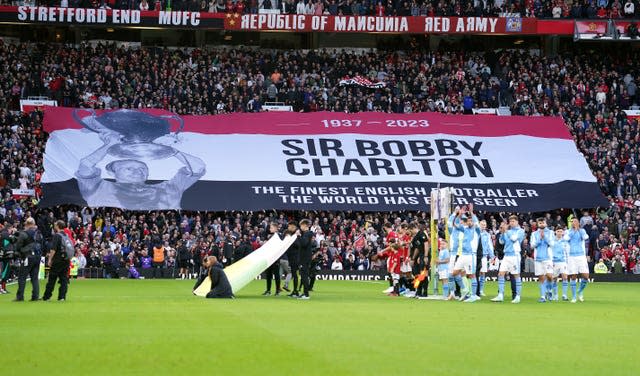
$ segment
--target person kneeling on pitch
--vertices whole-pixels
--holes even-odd
[[[203,265],[206,271],[207,272],[201,274],[193,289],[197,289],[200,284],[203,283],[207,276],[211,279],[211,287],[209,293],[207,293],[206,298],[233,298],[232,288],[223,269],[223,266],[217,260],[216,256],[208,256],[205,260]]]

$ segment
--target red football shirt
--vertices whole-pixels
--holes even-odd
[[[392,231],[391,231],[387,234],[386,239],[386,247],[389,247],[394,241],[398,241],[398,237],[396,232]],[[391,260],[387,255],[387,270],[390,270],[390,265]]]
[[[396,274],[400,274],[400,253],[396,251],[392,250],[387,250],[380,255],[380,257],[387,258],[387,270],[391,273]]]

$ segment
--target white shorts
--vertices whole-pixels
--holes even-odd
[[[501,263],[501,260],[497,259],[499,258],[494,258],[494,261],[492,265],[490,262],[488,269],[490,271],[498,271]]]
[[[568,273],[568,269],[567,264],[566,262],[557,262],[559,263],[554,263],[553,268],[553,274],[554,278],[556,278],[564,274],[565,275],[569,274]]]
[[[470,255],[466,254],[468,255],[461,255],[455,263],[454,270],[464,270],[467,275],[474,274],[475,274],[475,255]]]
[[[482,257],[481,261],[481,265],[480,272],[482,273],[486,273],[488,270],[488,261],[487,257]]]
[[[588,274],[589,270],[586,256],[569,256],[568,261],[568,274],[571,275],[584,274]]]
[[[412,272],[412,268],[410,262],[406,261],[408,262],[403,262],[401,265],[401,273],[408,273]]]
[[[450,274],[449,270],[440,270],[439,269],[438,274],[440,280],[447,279],[448,279]]]
[[[499,272],[507,272],[511,274],[520,274],[520,257],[516,256],[504,256],[500,264]]]
[[[553,264],[551,260],[547,260],[545,261],[535,261],[535,275],[538,276],[550,274],[554,273],[553,272]]]
[[[450,276],[451,275],[454,269],[455,264],[455,260],[456,260],[455,256],[451,256],[450,259],[448,266],[448,271]]]

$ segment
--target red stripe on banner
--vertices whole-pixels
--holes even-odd
[[[441,134],[495,137],[515,135],[522,135],[545,138],[572,139],[561,117],[526,117],[481,115],[449,115],[434,113],[392,114],[373,112],[364,112],[351,114],[332,112],[298,113],[292,112],[262,112],[260,113],[240,113],[210,116],[182,116],[183,131],[207,134],[259,134],[288,135],[341,134],[346,133],[392,135],[415,134]],[[96,124],[92,119],[93,110],[50,107],[45,110],[44,129],[48,132],[64,129],[82,129],[84,123],[88,128]],[[179,125],[178,117],[167,111],[154,109],[144,109],[143,112],[157,117],[156,121],[168,121],[174,131]],[[102,115],[109,111],[97,111],[95,120],[100,123]],[[118,122],[126,122],[127,115],[119,118]],[[161,118],[161,116],[173,116],[173,119]]]
[[[194,28],[207,29],[223,29],[233,31],[278,31],[301,32],[329,32],[387,33],[398,34],[406,33],[419,34],[536,34],[538,29],[538,20],[534,18],[510,17],[441,17],[407,16],[390,17],[384,16],[344,16],[318,15],[218,13],[183,11],[166,12],[111,9],[43,7],[17,6],[0,6],[0,21],[14,23],[35,23],[77,25],[129,26]]]
[[[536,34],[541,35],[573,35],[574,31],[574,20],[545,20],[541,19],[537,21]]]

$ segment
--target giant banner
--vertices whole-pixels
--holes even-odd
[[[335,210],[429,210],[431,190],[439,183],[453,188],[455,205],[473,203],[479,210],[519,212],[541,211],[556,208],[585,208],[608,205],[584,158],[578,151],[561,118],[448,115],[434,113],[388,114],[371,112],[354,114],[322,112],[314,113],[269,112],[210,116],[180,116],[159,110],[123,110],[100,112],[90,110],[53,107],[45,111],[44,125],[50,136],[45,150],[43,184],[45,206],[72,203],[97,207],[118,207],[135,210],[173,209],[204,210],[318,209]]]

